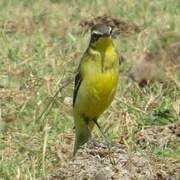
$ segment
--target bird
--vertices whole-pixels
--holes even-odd
[[[100,127],[97,121],[99,117],[108,107],[111,103],[114,98],[118,83],[119,75],[119,56],[112,39],[112,27],[105,24],[97,24],[91,27],[89,44],[80,61],[75,77],[73,97],[73,113],[75,129],[75,139],[73,155],[75,155],[78,149],[86,143],[90,139],[93,128],[95,124],[100,128]]]

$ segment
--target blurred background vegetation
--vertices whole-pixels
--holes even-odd
[[[177,139],[173,141],[169,141],[160,147],[156,144],[149,145],[149,148],[143,148],[137,142],[136,134],[147,127],[164,126],[179,122],[180,93],[179,86],[175,82],[179,82],[180,78],[178,72],[173,72],[172,80],[165,84],[156,81],[141,89],[136,82],[129,80],[127,73],[133,61],[136,61],[137,55],[145,51],[154,52],[170,44],[180,40],[180,1],[176,0],[139,0],[135,1],[131,0],[96,0],[92,1],[76,0],[0,0],[0,130],[0,179],[38,179],[67,163],[72,152],[73,136],[74,136],[71,100],[73,86],[72,82],[67,86],[54,98],[53,97],[63,82],[69,81],[73,77],[81,56],[88,44],[89,35],[86,27],[79,24],[83,21],[90,22],[94,17],[107,15],[118,19],[124,22],[136,24],[141,30],[137,31],[122,32],[116,36],[115,41],[118,50],[125,58],[125,62],[121,64],[121,74],[119,82],[119,86],[116,98],[112,105],[104,114],[100,119],[100,123],[104,130],[113,141],[123,143],[131,151],[148,151],[160,158],[180,158],[180,143]],[[38,118],[48,105],[53,100],[53,106],[46,110],[47,113],[43,114],[42,118]],[[100,138],[99,132],[95,130],[94,135]],[[157,139],[161,139],[160,134]]]

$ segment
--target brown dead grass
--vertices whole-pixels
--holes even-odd
[[[120,19],[107,15],[101,15],[103,16],[98,16],[94,18],[86,18],[81,20],[80,24],[81,28],[82,28],[86,31],[91,27],[96,24],[98,23],[103,24],[107,24],[113,28],[113,31],[114,35],[118,35],[122,33],[125,34],[127,34],[133,32],[140,32],[141,30],[141,28],[136,24],[132,22],[122,19],[118,18]]]
[[[155,53],[143,52],[135,61],[129,73],[130,77],[134,80],[141,86],[143,86],[152,82],[156,80],[165,83],[169,81],[173,81],[179,88],[180,86],[180,85],[178,81],[173,77],[175,73],[179,75],[180,69],[180,43],[178,40],[178,42],[170,44],[169,46],[163,49],[161,49],[157,52]]]
[[[180,122],[164,126],[159,126],[147,127],[143,128],[141,131],[136,134],[136,143],[142,147],[140,148],[147,149],[153,146],[164,147],[162,146],[167,146],[168,143],[171,143],[176,141],[180,136]]]

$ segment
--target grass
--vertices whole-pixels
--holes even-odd
[[[179,1],[175,0],[170,1],[166,0],[151,1],[141,0],[137,1],[129,0],[115,0],[111,1],[105,0],[95,1],[71,0],[67,1],[61,0],[41,0],[37,1],[21,0],[1,0],[0,5],[0,84],[3,88],[0,91],[0,128],[2,129],[0,133],[0,179],[37,179],[49,173],[63,164],[58,155],[57,147],[63,140],[63,136],[70,134],[70,138],[73,134],[73,127],[72,108],[69,103],[65,103],[67,98],[72,96],[73,83],[63,89],[55,99],[53,107],[48,112],[45,118],[38,119],[38,117],[52,99],[59,86],[61,79],[65,80],[73,77],[81,56],[88,44],[88,33],[84,34],[79,25],[80,20],[106,14],[137,23],[143,30],[139,33],[133,33],[127,36],[120,35],[115,40],[118,50],[124,54],[127,58],[128,62],[123,69],[126,72],[131,62],[135,58],[137,54],[148,48],[153,49],[157,45],[151,42],[157,41],[163,45],[165,40],[158,37],[162,33],[178,34],[180,27],[180,5]],[[115,141],[121,138],[127,147],[132,151],[136,145],[134,133],[146,126],[164,125],[176,122],[179,118],[179,114],[176,110],[178,106],[179,90],[177,86],[172,83],[165,87],[162,84],[155,82],[147,87],[140,89],[135,83],[127,81],[126,73],[122,73],[116,100],[109,109],[105,112],[100,121],[101,125],[113,141]],[[170,144],[168,149],[164,148],[152,147],[149,151],[163,158],[179,158],[179,154],[178,143]],[[99,136],[99,133],[95,129],[95,134]],[[179,79],[175,74],[174,78]],[[73,150],[69,148],[69,153]],[[65,162],[69,160],[64,159]]]

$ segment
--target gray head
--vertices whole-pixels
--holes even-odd
[[[112,27],[109,26],[104,24],[98,24],[94,25],[91,29],[91,40],[90,42],[92,43],[96,41],[97,40],[99,39],[97,38],[103,37],[107,37],[111,38],[112,32]]]

